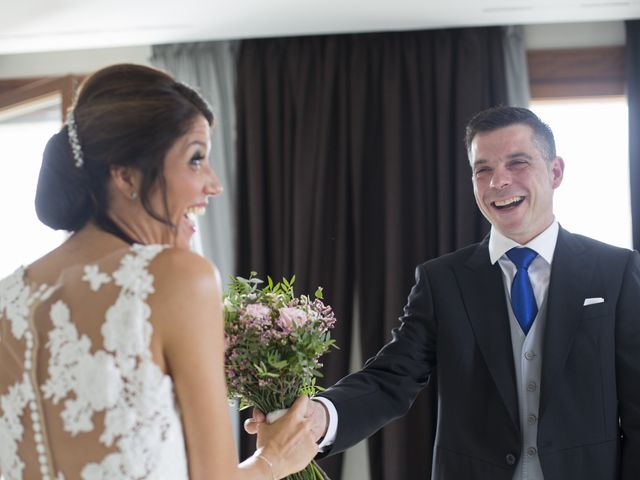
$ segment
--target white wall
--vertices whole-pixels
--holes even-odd
[[[8,55],[0,55],[0,78],[15,78],[54,75],[77,74],[86,74],[110,64],[125,62],[148,64],[151,53],[151,46],[130,47],[22,54]],[[624,23],[620,21],[580,23],[572,24],[545,24],[525,26],[525,43],[528,49],[571,48],[624,45]]]
[[[525,26],[525,44],[527,49],[581,48],[625,45],[625,30],[623,21],[611,21],[609,22],[600,22],[569,24],[551,24],[529,25]]]
[[[0,79],[15,78],[24,78],[42,76],[60,76],[70,74],[86,74],[111,64],[118,63],[135,63],[148,65],[151,54],[151,46],[137,46],[135,47],[109,48],[90,50],[63,51],[6,55],[0,55]]]

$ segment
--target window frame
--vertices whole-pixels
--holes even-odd
[[[61,98],[61,118],[65,121],[67,112],[73,103],[76,91],[83,77],[75,75],[68,75],[64,76],[11,79],[0,80],[0,113],[23,107],[24,105],[59,94]]]
[[[609,47],[541,50],[532,50],[527,53],[527,63],[531,98],[536,100],[566,98],[610,96],[625,96],[625,50],[624,46]]]

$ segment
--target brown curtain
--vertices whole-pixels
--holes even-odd
[[[365,358],[373,355],[389,339],[413,281],[414,267],[419,263],[480,239],[488,230],[475,205],[463,138],[464,124],[479,110],[507,101],[500,27],[364,34],[242,41],[237,72],[239,190],[238,273],[245,274],[252,270],[278,277],[296,274],[298,291],[311,291],[317,285],[324,285],[327,300],[333,305],[339,321],[334,335],[341,349],[325,358],[325,385],[332,384],[347,373],[353,304],[357,294],[362,335],[360,341]],[[433,380],[406,417],[391,424],[369,440],[372,479],[429,478],[436,417],[436,400]],[[321,462],[333,480],[340,480],[340,459],[331,457]]]
[[[628,102],[629,122],[629,158],[630,164],[629,168],[630,178],[633,248],[640,251],[640,121],[640,20],[630,20],[625,22],[626,34],[626,86]]]

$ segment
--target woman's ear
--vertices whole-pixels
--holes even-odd
[[[110,168],[110,176],[117,191],[121,192],[124,196],[133,200],[137,197],[141,180],[139,171],[131,167],[127,166],[111,165]]]

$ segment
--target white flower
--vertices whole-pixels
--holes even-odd
[[[148,351],[152,330],[151,324],[146,320],[150,315],[150,308],[146,303],[122,296],[107,310],[106,320],[101,329],[106,350],[113,352],[120,356],[127,356],[140,355]]]
[[[152,360],[141,361],[136,370],[129,376],[130,387],[138,393],[135,399],[133,406],[136,412],[143,416],[150,412],[158,410],[158,404],[161,400],[161,396],[158,395],[158,390],[162,387],[164,374]]]
[[[7,318],[11,323],[12,333],[17,340],[21,339],[28,326],[27,317],[29,313],[29,307],[32,301],[30,297],[30,290],[23,282],[24,269],[21,268],[0,282],[0,314],[4,311]]]
[[[0,280],[0,312],[6,309],[8,305],[14,303],[22,291],[25,287],[23,280],[24,268],[20,268],[12,274],[4,279]]]
[[[72,326],[67,327],[70,316],[69,309],[63,301],[59,300],[51,306],[50,313],[50,317],[55,327],[59,327],[68,328]]]
[[[101,411],[107,408],[111,408],[117,401],[121,391],[122,385],[122,381],[115,363],[114,358],[103,351],[99,351],[93,356],[87,356],[78,365],[76,376],[78,396],[90,404],[94,411]]]
[[[82,480],[109,480],[115,478],[122,478],[123,474],[121,467],[121,454],[113,453],[106,456],[100,465],[95,463],[86,465],[81,472],[81,476]]]
[[[88,404],[84,401],[80,399],[69,399],[64,402],[64,408],[61,414],[61,416],[64,422],[64,429],[74,435],[76,435],[81,432],[90,432],[93,428],[93,424],[91,418],[93,412],[88,409]]]
[[[6,424],[4,418],[0,417],[0,464],[3,468],[3,471],[7,478],[22,478],[22,472],[24,468],[24,464],[17,453],[17,444],[16,440],[21,437],[12,437]]]
[[[26,403],[20,394],[19,385],[13,385],[9,390],[7,395],[0,398],[0,406],[2,407],[4,422],[3,429],[13,438],[21,438],[23,433],[23,427],[20,419],[20,415]]]
[[[140,295],[144,298],[149,294],[154,292],[153,283],[153,277],[146,269],[148,259],[138,255],[125,255],[122,260],[120,267],[113,275],[116,285],[120,286],[129,291],[135,294]]]
[[[114,408],[108,410],[105,416],[105,429],[100,437],[100,441],[107,446],[111,446],[116,438],[125,435],[129,432],[132,431],[136,421],[136,416],[133,410],[124,405],[119,404]]]
[[[86,265],[84,268],[84,275],[81,279],[90,283],[90,287],[92,291],[98,291],[103,284],[111,283],[111,277],[105,273],[100,272],[98,265]]]

